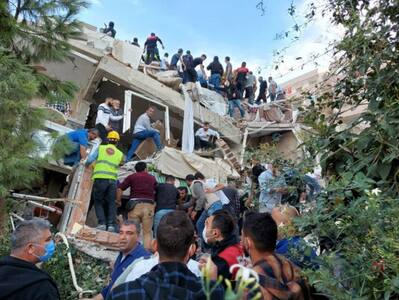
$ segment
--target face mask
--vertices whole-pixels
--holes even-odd
[[[39,261],[46,262],[54,255],[55,249],[55,244],[53,240],[52,240],[46,244],[44,248],[45,249],[45,253],[41,256],[38,256],[34,254],[32,254],[41,260]],[[41,247],[44,247],[40,245],[38,245]]]
[[[206,228],[205,226],[202,233],[202,237],[205,243],[208,244],[208,239],[206,235]]]

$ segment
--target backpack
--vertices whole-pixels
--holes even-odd
[[[281,258],[277,255],[273,253],[272,257],[274,257],[277,262],[277,270],[275,274],[270,263],[265,259],[257,262],[254,266],[260,268],[261,272],[257,271],[259,278],[259,285],[271,295],[273,300],[313,300],[317,299],[313,295],[310,287],[305,280],[301,279],[296,273],[297,269],[289,260]]]

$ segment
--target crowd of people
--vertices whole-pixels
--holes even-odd
[[[210,299],[222,299],[228,285],[224,282],[216,286],[216,281],[220,276],[231,281],[235,286],[240,268],[248,269],[256,275],[259,285],[249,288],[244,299],[251,299],[260,293],[263,299],[307,299],[312,290],[300,274],[300,268],[317,268],[317,253],[295,229],[293,220],[300,217],[300,209],[283,202],[288,192],[289,180],[286,176],[287,172],[272,164],[263,165],[254,159],[251,163],[251,168],[244,170],[242,180],[232,181],[228,184],[221,184],[199,172],[185,176],[185,185],[177,186],[175,177],[167,175],[164,183],[158,183],[155,177],[148,172],[146,163],[141,161],[135,164],[135,172],[117,184],[115,178],[102,178],[96,175],[112,173],[123,158],[115,146],[116,137],[108,135],[108,144],[100,146],[94,171],[93,197],[100,230],[116,231],[119,236],[120,253],[116,258],[110,277],[110,281],[94,299],[208,299],[200,277],[204,270],[214,286]],[[55,245],[48,222],[40,218],[22,222],[12,234],[11,255],[0,260],[0,299],[59,299],[57,285],[50,276],[35,266],[36,262],[47,262],[55,252]],[[297,203],[311,201],[320,190],[313,185],[312,193],[307,187],[297,197]],[[101,155],[105,152],[112,152],[116,154],[112,165],[101,161]],[[123,218],[119,223],[115,222],[118,205]],[[126,199],[122,192],[130,188],[130,194]],[[259,205],[252,206],[258,197]],[[249,190],[244,186],[250,181]],[[91,163],[90,156],[86,164]]]
[[[158,47],[158,42],[164,50],[164,43],[155,33],[151,33],[144,43],[145,56],[143,56],[143,61],[148,65],[154,61],[159,62],[161,71],[172,70],[176,70],[182,79],[183,83],[192,82],[198,82],[204,87],[214,90],[223,95],[228,105],[228,115],[233,118],[236,107],[239,111],[242,119],[246,112],[259,106],[267,102],[268,97],[271,102],[285,99],[285,92],[270,76],[267,81],[260,75],[257,79],[253,72],[247,68],[246,62],[242,62],[241,66],[236,69],[233,68],[230,57],[226,56],[224,60],[225,64],[224,68],[217,55],[205,68],[205,61],[208,57],[204,54],[194,58],[189,49],[184,54],[184,50],[180,48],[169,60],[169,55],[166,51],[161,59]],[[110,22],[103,32],[113,37],[115,36],[114,22]],[[139,47],[138,39],[134,38],[132,44]],[[207,75],[206,70],[210,71],[210,76]],[[255,99],[257,90],[258,93]]]

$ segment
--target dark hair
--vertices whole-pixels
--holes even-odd
[[[270,251],[274,251],[276,246],[277,236],[277,226],[270,213],[259,213],[251,212],[244,215],[243,226],[243,230],[244,234],[249,236],[253,241],[256,249],[261,252]]]
[[[242,67],[244,67],[246,66],[246,62],[242,62],[241,66],[242,64]]]
[[[167,175],[165,178],[166,183],[168,181],[174,181],[175,179],[176,178],[172,175]]]
[[[160,255],[169,258],[183,259],[187,253],[190,246],[194,241],[194,227],[191,221],[187,215],[184,211],[174,211],[167,214],[161,218],[156,234],[158,246],[158,251]]]
[[[170,55],[167,53],[165,53],[164,56],[168,57]]]
[[[219,60],[218,56],[214,56],[214,60],[215,62],[218,61],[219,61]]]
[[[183,53],[183,49],[182,48],[178,49],[177,53],[178,52],[179,53]]]
[[[136,37],[134,37],[133,40],[134,42],[138,42],[138,38]]]
[[[145,162],[138,162],[135,166],[136,173],[137,172],[141,172],[145,170],[147,166]]]
[[[204,54],[202,54],[201,57],[203,57],[205,59],[208,57]]]
[[[230,57],[228,55],[227,57],[226,55],[225,60],[230,61]]]
[[[191,52],[192,51],[188,50],[186,52],[187,55],[191,54]]]
[[[139,236],[141,231],[141,226],[139,222],[135,220],[124,220],[120,226],[120,227],[123,226],[129,226],[134,225],[136,230],[136,232]]]
[[[205,176],[200,172],[196,172],[194,175],[194,179],[199,180],[197,179],[204,180],[205,178]]]
[[[155,32],[154,34],[153,32],[149,35],[154,36],[155,36]]]
[[[183,186],[181,186],[177,188],[179,192],[180,191],[185,191],[187,195],[188,191],[188,188]]]
[[[226,238],[230,236],[234,233],[235,225],[234,221],[231,215],[226,211],[221,210],[216,212],[213,215],[212,228],[220,230],[223,237],[224,238]]]
[[[194,175],[190,174],[188,174],[185,178],[186,181],[191,181],[195,180],[195,179]]]
[[[204,124],[202,125],[210,125],[210,123],[206,121],[202,123]]]
[[[109,22],[109,27],[114,27],[114,22],[112,21]]]

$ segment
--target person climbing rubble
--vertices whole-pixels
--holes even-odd
[[[146,52],[146,63],[147,65],[151,63],[152,61],[157,60],[155,61],[160,61],[159,52],[157,47],[157,43],[158,41],[161,45],[163,50],[164,48],[164,47],[163,43],[159,37],[154,33],[151,33],[151,34],[147,39],[144,45]]]
[[[89,155],[86,162],[86,166],[90,165],[96,160],[92,177],[93,181],[92,196],[94,202],[95,210],[98,221],[97,230],[106,230],[111,232],[115,232],[116,206],[116,199],[117,179],[119,166],[123,163],[123,154],[116,146],[120,139],[119,134],[115,131],[110,131],[107,137],[109,144],[99,146],[98,150]]]
[[[219,61],[219,60],[218,56],[215,56],[212,62],[207,66],[207,70],[210,70],[211,74],[209,81],[209,84],[213,85],[213,88],[218,91],[220,87],[222,77],[224,72],[223,67]]]
[[[209,128],[209,122],[204,122],[201,128],[198,129],[195,134],[195,148],[196,150],[201,149],[206,149],[210,148],[212,149],[216,147],[215,143],[215,139],[219,139],[220,137],[219,133]]]
[[[116,30],[114,28],[114,22],[112,21],[110,21],[108,25],[108,26],[105,24],[104,23],[105,27],[106,28],[99,30],[103,33],[111,37],[115,38],[116,34]]]
[[[160,133],[157,129],[154,129],[151,125],[151,117],[153,117],[155,113],[155,109],[153,106],[149,106],[145,113],[142,114],[137,120],[134,127],[133,140],[130,148],[127,154],[126,162],[132,159],[137,149],[141,142],[148,138],[152,138],[156,146],[158,151],[162,150],[164,146],[161,144]]]
[[[63,136],[60,140],[62,143],[62,139],[66,139],[67,143],[71,143],[71,149],[64,155],[63,164],[70,166],[74,166],[78,164],[81,160],[87,158],[87,149],[89,145],[89,141],[95,140],[99,135],[99,131],[94,128],[89,130],[85,129],[78,129],[70,132]],[[66,148],[69,149],[69,145],[66,145]]]
[[[184,68],[183,79],[183,83],[190,82],[194,83],[197,81],[198,77],[197,73],[195,69],[198,65],[199,66],[205,80],[207,80],[207,76],[204,67],[203,63],[206,59],[207,58],[205,54],[202,54],[201,57],[196,57],[198,58],[192,59],[191,53],[183,57],[183,64]]]
[[[119,184],[117,191],[117,199],[119,204],[121,201],[123,191],[130,188],[129,202],[127,203],[128,217],[129,220],[133,220],[138,222],[142,225],[143,235],[143,244],[146,249],[150,249],[151,247],[153,221],[155,206],[155,193],[157,182],[155,177],[147,172],[147,164],[144,162],[138,162],[135,166],[136,173],[134,173],[125,178],[123,182]]]
[[[167,53],[165,53],[161,61],[160,69],[163,71],[164,71],[168,70],[170,66],[169,59],[169,54]]]
[[[140,47],[140,44],[138,43],[138,39],[139,38],[135,37],[133,38],[133,42],[130,44],[136,46],[136,47]]]
[[[236,85],[237,84],[231,83],[226,88],[227,98],[229,107],[228,110],[229,116],[233,118],[234,116],[234,110],[237,106],[240,112],[241,118],[244,118],[245,114],[245,112],[242,106],[240,98],[241,98],[241,94]]]
[[[267,87],[268,87],[266,79],[265,81],[261,75],[258,79],[259,83],[259,93],[256,100],[256,104],[259,105],[262,103],[260,102],[266,103],[267,97],[266,95],[267,91]]]
[[[179,48],[181,49],[178,49],[177,53],[176,53],[172,56],[171,61],[169,67],[170,70],[178,70],[178,68],[177,66],[179,62],[181,62],[182,59],[183,49]]]
[[[235,75],[236,75],[235,79],[235,83],[237,88],[237,90],[239,93],[239,97],[235,99],[242,99],[246,83],[246,77],[249,72],[248,68],[246,68],[246,62],[242,62],[241,67],[235,70]]]

